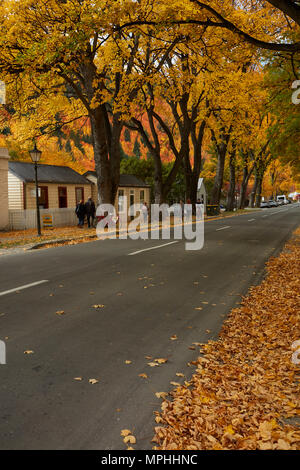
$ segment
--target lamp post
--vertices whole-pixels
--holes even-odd
[[[39,203],[38,198],[39,200],[38,185],[38,175],[37,173],[38,163],[41,157],[42,152],[41,151],[37,149],[36,143],[35,142],[34,149],[29,152],[33,163],[34,163],[35,169],[35,177],[36,197],[36,204],[37,224],[38,236],[41,236],[41,231],[40,214]]]

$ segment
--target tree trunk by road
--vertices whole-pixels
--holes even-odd
[[[226,208],[227,211],[233,211],[235,203],[235,198],[236,178],[236,163],[235,159],[236,155],[235,148],[230,154],[229,164],[230,176],[230,184],[228,193],[227,197]]]
[[[263,177],[259,176],[258,179],[257,187],[256,196],[255,206],[259,208],[261,203],[262,194],[262,185]]]
[[[255,199],[257,190],[258,180],[257,174],[255,174],[255,178],[254,183],[251,194],[250,195],[250,199],[249,206],[252,208],[254,208],[255,204]]]
[[[212,138],[215,144],[218,158],[217,163],[216,174],[212,191],[211,200],[212,205],[220,205],[221,194],[223,183],[225,163],[226,156],[231,132],[231,127],[226,133],[226,129],[222,129],[219,142],[217,140],[215,134],[213,130],[211,130],[212,134]]]

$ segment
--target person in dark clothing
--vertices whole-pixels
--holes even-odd
[[[95,217],[96,209],[94,201],[93,202],[92,198],[89,198],[85,205],[85,209],[87,217],[88,226],[89,228],[94,226]]]
[[[78,218],[78,227],[83,228],[86,211],[85,205],[82,199],[76,206],[75,212]]]

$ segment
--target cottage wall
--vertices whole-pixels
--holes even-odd
[[[67,187],[67,208],[76,208],[76,188],[83,187],[84,189],[84,201],[87,201],[88,198],[92,196],[92,192],[91,185],[87,184],[86,185],[74,184],[68,184],[40,183],[38,187],[48,187],[48,202],[49,208],[59,208],[58,189],[60,187]],[[27,183],[25,193],[26,205],[26,209],[36,209],[35,184],[33,183]]]
[[[0,230],[7,229],[9,221],[8,208],[8,163],[9,155],[7,149],[1,147],[0,150]]]
[[[24,209],[24,188],[23,183],[20,179],[10,172],[8,172],[8,206],[9,210],[19,210]]]

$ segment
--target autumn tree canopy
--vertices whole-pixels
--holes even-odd
[[[296,145],[285,146],[288,136],[293,135],[297,140],[298,109],[290,102],[291,78],[296,79],[299,64],[300,38],[299,31],[300,5],[294,1],[242,1],[154,0],[48,0],[30,0],[22,1],[3,0],[0,6],[0,77],[7,85],[7,105],[1,108],[1,123],[3,134],[9,128],[14,145],[24,152],[34,138],[46,145],[51,137],[61,145],[62,135],[69,135],[63,147],[67,158],[78,158],[78,151],[94,163],[97,174],[100,199],[104,202],[114,202],[119,182],[121,158],[128,143],[124,137],[124,129],[134,135],[133,152],[141,158],[143,148],[154,163],[155,197],[159,203],[166,199],[178,172],[184,169],[187,195],[194,203],[196,199],[197,182],[209,148],[213,149],[216,164],[213,171],[212,202],[219,204],[226,177],[230,182],[228,205],[232,206],[236,186],[240,183],[240,207],[244,205],[249,183],[253,183],[252,199],[259,204],[264,177],[272,160],[279,158],[294,168],[295,179],[299,158]],[[163,162],[167,155],[171,162],[168,173],[163,172]],[[284,86],[286,91],[273,98],[270,88],[275,91]],[[85,141],[86,131],[90,133],[90,141]]]

